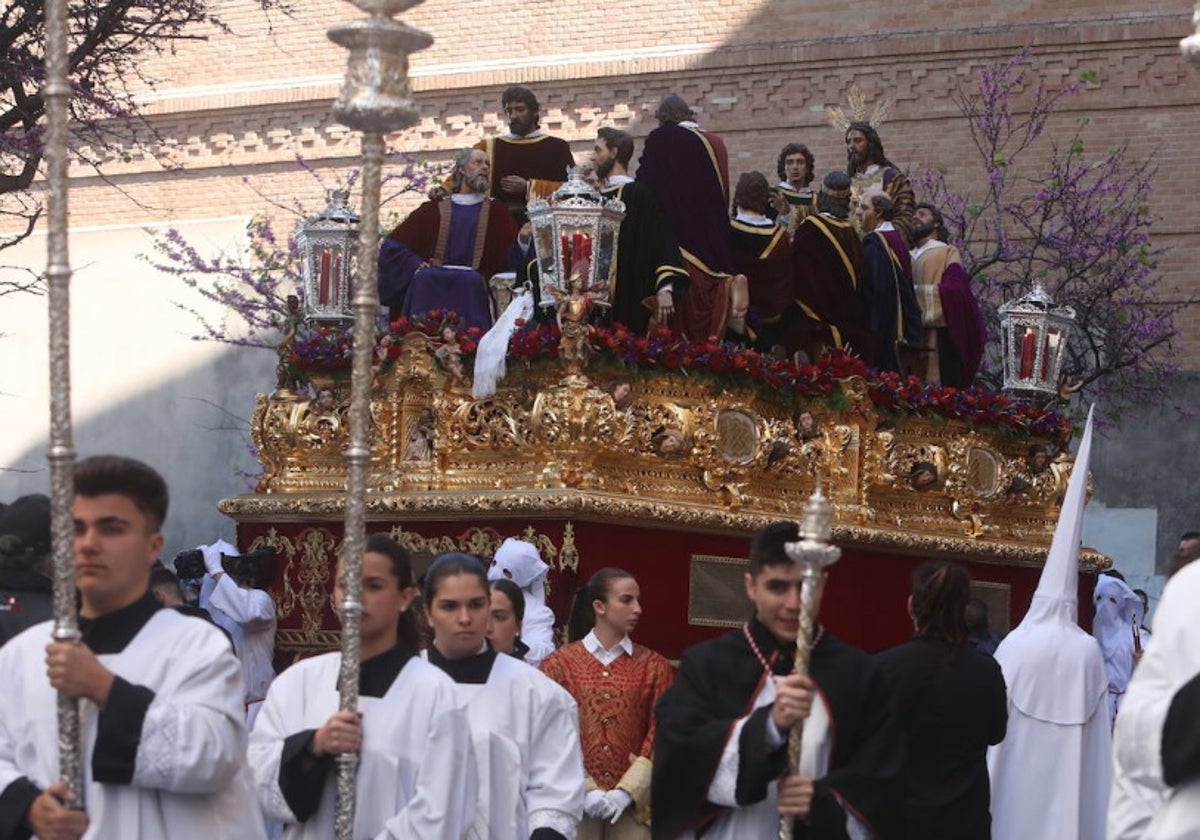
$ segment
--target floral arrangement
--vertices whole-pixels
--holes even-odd
[[[1063,443],[1071,437],[1072,425],[1065,415],[977,387],[962,389],[931,384],[916,377],[872,370],[861,358],[839,351],[827,353],[811,364],[799,365],[731,342],[691,341],[660,328],[643,335],[631,332],[622,324],[592,327],[591,336],[597,366],[623,372],[660,371],[688,376],[702,375],[713,378],[715,384],[755,384],[785,400],[802,402],[823,398],[833,410],[844,405],[841,382],[855,376],[865,381],[869,397],[877,409],[894,414],[960,420],[986,427],[1003,429],[1019,437],[1047,437]],[[459,318],[451,311],[432,311],[421,317],[402,317],[379,329],[376,348],[377,365],[387,368],[401,352],[400,338],[418,332],[438,343],[446,326],[454,328],[463,358],[473,356],[483,332],[477,328],[458,330]],[[352,347],[351,328],[319,327],[295,342],[285,362],[301,376],[315,372],[347,373],[350,367]],[[521,325],[510,341],[508,360],[529,365],[549,364],[557,359],[561,334],[556,323]]]

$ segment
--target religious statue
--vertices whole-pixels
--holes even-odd
[[[626,379],[620,379],[613,383],[610,393],[616,408],[623,411],[631,406],[633,400],[632,383]]]
[[[293,351],[299,326],[302,321],[298,296],[290,294],[287,298],[287,307],[283,325],[283,335],[276,349],[278,360],[276,371],[276,390],[280,392],[291,392],[295,384],[287,363]]]
[[[427,408],[422,411],[409,436],[404,455],[404,460],[426,462],[432,459],[434,451],[434,438],[436,431],[436,420],[432,410]]]
[[[939,480],[937,465],[929,461],[922,461],[914,464],[910,472],[909,479],[910,487],[919,492],[926,492],[935,488]]]
[[[446,324],[441,329],[442,346],[436,351],[435,356],[450,378],[451,386],[456,387],[462,384],[465,379],[465,372],[462,360],[462,350],[457,337],[457,332],[452,325]]]
[[[687,445],[687,439],[685,433],[678,428],[668,427],[655,434],[652,440],[652,444],[657,454],[666,459],[676,459],[681,457],[686,453]]]
[[[587,321],[590,299],[583,287],[586,270],[580,267],[584,260],[576,262],[568,281],[569,290],[566,294],[556,289],[550,290],[557,302],[557,320],[561,333],[559,356],[568,375],[580,375],[593,351],[589,339],[590,330]]]
[[[820,429],[819,424],[815,416],[810,411],[804,411],[799,414],[796,421],[798,436],[804,441],[815,439],[820,436]]]

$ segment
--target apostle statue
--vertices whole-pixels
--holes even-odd
[[[912,232],[914,246],[911,252],[913,276],[922,316],[922,364],[918,374],[930,382],[961,388],[971,386],[978,369],[986,342],[986,329],[979,305],[972,291],[958,249],[946,243],[942,215],[936,207],[927,203],[919,203],[915,212],[916,224]]]
[[[686,295],[676,294],[676,311],[671,326],[693,340],[722,339],[727,330],[742,334],[749,305],[749,297],[745,276],[737,273],[728,223],[729,193],[728,156],[723,139],[716,133],[699,128],[694,113],[677,94],[664,97],[655,115],[660,124],[646,139],[636,179],[654,190],[676,235],[690,279]]]
[[[447,197],[422,203],[382,243],[379,258],[379,300],[390,308],[390,317],[421,315],[432,310],[453,311],[460,317],[462,328],[477,327],[486,331],[492,324],[492,300],[487,278],[506,270],[514,270],[522,264],[531,240],[527,232],[521,233],[519,245],[517,223],[503,202],[486,197],[491,166],[486,152],[475,149],[463,151],[456,160],[452,181],[453,193]]]

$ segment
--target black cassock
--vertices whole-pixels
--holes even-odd
[[[795,823],[796,840],[841,840],[847,838],[845,805],[881,840],[898,836],[905,760],[903,737],[882,674],[867,653],[842,643],[826,631],[811,651],[810,673],[826,703],[836,735],[827,773],[815,782],[815,795],[809,819]],[[682,657],[676,681],[655,706],[656,730],[652,786],[654,840],[674,839],[690,828],[698,832],[713,824],[726,810],[705,800],[732,727],[750,710],[762,685],[764,669],[740,630],[690,648]],[[766,798],[769,783],[779,777],[786,767],[786,744],[772,751],[766,745],[766,715],[771,714],[771,704],[755,710],[741,732],[736,797],[740,805],[752,805]],[[781,646],[764,626],[752,619],[749,630],[775,674],[786,675],[792,670],[791,646]]]
[[[620,226],[616,269],[611,292],[612,321],[621,323],[636,333],[646,333],[652,309],[643,302],[666,284],[671,283],[673,295],[685,294],[688,278],[674,233],[653,190],[637,181],[604,188],[603,193],[607,199],[617,198],[625,204],[625,217]]]

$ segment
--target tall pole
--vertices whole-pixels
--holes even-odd
[[[71,102],[71,82],[67,64],[70,36],[67,26],[67,0],[46,0],[46,84],[41,92],[46,104],[46,179],[48,191],[46,284],[49,309],[50,375],[50,445],[47,454],[50,465],[50,549],[54,562],[54,641],[75,642],[79,637],[74,580],[73,474],[74,450],[71,434],[71,260],[67,250],[67,134]],[[83,808],[83,768],[79,739],[79,701],[59,692],[59,778],[77,795],[72,804]]]
[[[827,568],[840,559],[841,549],[829,543],[832,531],[832,511],[821,491],[819,478],[817,486],[805,507],[799,529],[801,541],[785,544],[785,551],[792,560],[801,565],[800,613],[793,673],[808,676],[811,652]],[[803,733],[803,720],[791,726],[788,737],[788,775],[799,773]],[[780,819],[779,840],[792,840],[794,818],[785,816]]]
[[[366,490],[370,463],[370,394],[378,312],[377,257],[380,236],[379,211],[385,134],[413,125],[419,116],[410,97],[407,78],[408,55],[431,44],[430,35],[392,20],[394,15],[418,4],[423,0],[349,0],[368,15],[368,20],[331,28],[329,38],[350,50],[345,83],[332,111],[339,122],[362,132],[362,195],[357,262],[351,307],[354,313],[353,347],[347,464],[347,492],[341,578],[343,601],[337,605],[342,625],[339,685],[341,711],[357,712],[360,659],[361,574],[365,537]],[[334,836],[339,840],[351,840],[353,835],[357,754],[339,754]]]
[[[68,134],[71,91],[68,66],[69,44],[67,0],[46,0],[44,10],[46,35],[44,100],[48,118],[44,154],[48,192],[47,280],[49,320],[50,432],[48,456],[50,468],[52,557],[54,573],[53,605],[54,615],[53,638],[57,641],[75,641],[79,639],[75,600],[73,549],[73,467],[75,455],[72,438],[70,394],[69,286],[71,277],[68,248]],[[79,702],[59,692],[57,712],[59,739],[59,777],[75,794],[74,806],[83,806]]]

